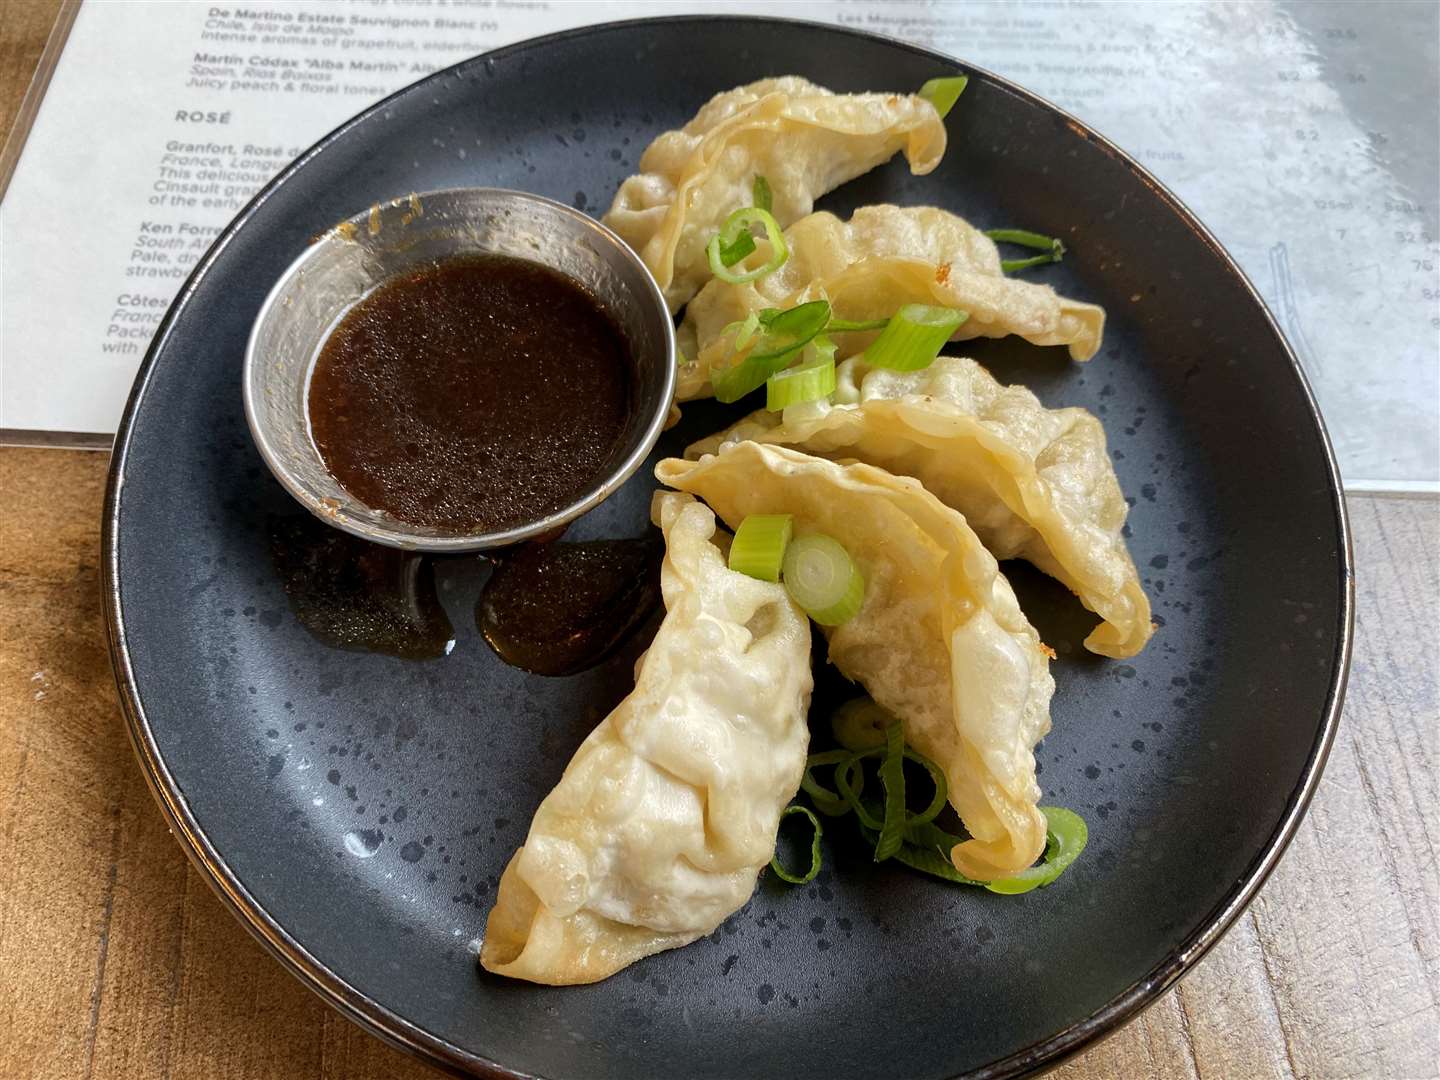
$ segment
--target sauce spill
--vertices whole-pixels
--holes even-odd
[[[570,675],[599,663],[645,622],[660,598],[659,566],[663,544],[657,535],[635,540],[603,540],[525,545],[504,555],[481,593],[476,610],[477,624],[486,641],[503,660],[530,673],[554,676]]]
[[[268,523],[272,558],[296,618],[314,636],[329,645],[413,659],[428,659],[447,655],[455,643],[452,626],[437,597],[432,562],[419,555],[376,545],[334,529],[308,515],[270,518]]]
[[[658,534],[638,539],[528,544],[489,553],[489,557],[449,557],[442,564],[448,586],[463,596],[490,564],[494,564],[475,605],[477,625],[486,642],[503,661],[536,675],[569,676],[597,665],[646,626],[660,599],[659,568],[664,546]],[[296,619],[315,637],[329,646],[412,659],[434,659],[450,654],[457,639],[438,597],[435,558],[385,547],[346,534],[308,515],[270,516],[268,524],[272,560]]]
[[[563,509],[585,494],[614,463],[634,408],[633,363],[623,333],[592,295],[571,278],[540,264],[498,254],[439,261],[385,282],[348,311],[323,345],[309,384],[308,405],[312,433],[326,467],[345,489],[370,507],[412,524],[468,533],[513,527]]]

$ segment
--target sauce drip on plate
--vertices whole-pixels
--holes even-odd
[[[655,608],[659,597],[660,539],[657,535],[635,540],[602,540],[525,545],[504,554],[484,589],[475,610],[480,633],[500,657],[515,666],[539,675],[568,675],[595,665],[637,630]]]
[[[433,561],[417,554],[380,546],[343,533],[308,515],[271,518],[268,523],[272,558],[296,619],[317,638],[329,645],[414,659],[438,658],[447,654],[455,644],[452,626],[441,605],[436,591]]]
[[[503,661],[537,675],[567,676],[593,667],[645,628],[660,599],[659,570],[663,547],[658,533],[636,539],[524,544],[478,556],[432,557],[377,545],[337,530],[308,515],[272,516],[267,523],[273,562],[296,620],[317,639],[330,646],[413,659],[434,659],[456,652],[456,635],[440,599],[441,592],[463,604],[480,588],[475,621],[484,640]],[[477,643],[467,638],[457,653],[475,649]]]
[[[328,470],[345,489],[369,506],[406,522],[462,533],[489,531],[519,525],[559,510],[581,497],[612,465],[634,405],[633,366],[624,335],[591,294],[571,278],[540,264],[498,254],[440,261],[383,283],[346,313],[323,346],[310,381],[308,407],[313,437]]]

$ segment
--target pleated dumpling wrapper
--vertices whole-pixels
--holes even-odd
[[[824,457],[858,460],[918,480],[945,504],[961,512],[989,550],[999,559],[1023,558],[1070,588],[1086,607],[1104,620],[1084,641],[1090,651],[1117,659],[1136,655],[1153,634],[1150,605],[1122,534],[1128,510],[1107,451],[1104,429],[1098,419],[1082,408],[1046,409],[1027,388],[1002,385],[972,359],[942,356],[927,368],[910,373],[868,368],[857,357],[840,364],[834,398],[792,406],[782,413],[757,411],[716,435],[690,446],[685,456],[696,460],[727,442],[747,440],[792,447]]]
[[[796,76],[765,79],[716,95],[681,129],[660,134],[640,157],[640,172],[624,181],[603,221],[644,258],[674,313],[712,276],[704,249],[730,214],[753,203],[752,186],[757,175],[766,179],[773,197],[771,211],[782,228],[812,212],[815,199],[904,151],[913,174],[928,174],[939,162],[947,145],[944,121],[931,102],[915,94],[869,93],[840,95]]]
[[[759,873],[773,856],[780,813],[799,788],[808,746],[807,710],[812,687],[809,623],[780,585],[750,578],[726,568],[727,537],[716,535],[715,514],[688,495],[657,493],[651,512],[667,539],[661,586],[668,613],[637,669],[636,687],[587,738],[535,815],[525,845],[513,856],[502,876],[482,945],[481,964],[491,972],[544,984],[563,985],[600,981],[645,956],[684,945],[709,933],[750,899]]]
[[[1074,360],[1089,360],[1102,344],[1105,314],[1101,307],[1060,296],[1049,286],[1004,275],[996,244],[961,217],[937,208],[878,205],[859,208],[847,223],[827,212],[813,213],[785,230],[789,258],[778,270],[753,282],[735,285],[714,279],[689,304],[676,338],[684,360],[677,374],[677,401],[712,396],[709,371],[726,363],[734,341],[724,328],[766,308],[787,309],[812,300],[828,299],[834,318],[856,321],[888,319],[903,305],[915,303],[961,309],[969,314],[951,340],[1017,335],[1038,346],[1067,346]],[[838,361],[861,352],[877,335],[877,331],[834,333]]]
[[[1049,704],[1054,688],[1047,649],[1022,613],[1008,582],[961,514],[939,502],[917,482],[864,464],[843,465],[785,448],[742,441],[695,462],[667,458],[657,465],[657,477],[665,484],[701,497],[733,528],[750,514],[791,514],[796,536],[822,532],[845,546],[866,579],[862,609],[848,621],[827,630],[830,662],[901,720],[907,741],[945,770],[951,800],[971,837],[949,853],[957,869],[975,880],[1007,877],[1031,865],[1044,849],[1047,823],[1040,811],[1033,747],[1050,728]]]

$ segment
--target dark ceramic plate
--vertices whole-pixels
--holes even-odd
[[[712,93],[764,76],[796,71],[841,91],[913,88],[958,66],[938,54],[830,26],[684,17],[577,30],[500,50],[433,76],[370,109],[307,152],[244,210],[201,263],[168,315],[143,366],[117,439],[106,511],[106,594],[114,662],[137,751],[180,841],[246,925],[298,976],[353,1020],[436,1063],[495,1077],[1010,1077],[1055,1062],[1139,1012],[1198,959],[1251,899],[1296,828],[1332,739],[1346,670],[1351,614],[1348,538],[1330,450],[1297,362],[1251,287],[1206,230],[1139,166],[1074,119],[1007,82],[979,71],[948,121],[950,148],[938,171],[918,179],[893,162],[821,202],[842,215],[866,203],[940,204],[986,226],[1018,225],[1065,237],[1073,253],[1035,277],[1109,310],[1107,345],[1089,365],[1009,341],[972,346],[974,355],[1051,404],[1084,405],[1104,418],[1121,484],[1133,500],[1130,543],[1161,625],[1145,654],[1129,662],[1101,661],[1079,647],[1092,620],[1060,589],[1021,567],[1009,567],[1028,612],[1057,651],[1054,730],[1038,751],[1046,800],[1078,809],[1092,827],[1089,851],[1054,887],[1014,899],[950,886],[884,865],[837,838],[816,884],[795,890],[766,877],[749,905],[707,940],[645,961],[597,986],[554,990],[486,977],[473,959],[500,872],[577,743],[626,691],[647,629],[601,666],[563,680],[528,676],[501,663],[478,636],[471,612],[486,570],[477,560],[442,561],[432,570],[459,641],[448,657],[417,661],[328,647],[297,622],[272,555],[271,534],[300,512],[260,463],[241,414],[240,367],[247,335],[266,291],[311,237],[366,205],[409,192],[472,184],[525,188],[600,213],[654,135],[683,123]],[[653,483],[644,470],[571,536],[640,536]],[[659,450],[670,453],[722,424],[722,408],[693,408]]]

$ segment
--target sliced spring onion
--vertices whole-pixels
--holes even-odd
[[[759,323],[764,332],[754,351],[762,355],[773,355],[796,352],[822,332],[830,318],[831,310],[827,300],[815,300],[786,310],[767,308],[757,313]]]
[[[894,858],[906,866],[958,884],[971,885],[981,885],[985,883],[967,877],[956,869],[946,853],[906,843],[896,853]]]
[[[748,515],[741,523],[734,535],[727,564],[730,570],[761,580],[772,582],[778,582],[785,552],[792,534],[792,515]]]
[[[728,244],[722,242],[719,247],[719,257],[721,266],[729,268],[753,252],[756,248],[755,237],[747,230],[741,232]]]
[[[805,348],[803,358],[799,364],[776,373],[767,380],[767,411],[780,411],[791,405],[814,401],[828,397],[836,388],[835,352],[837,347],[826,336],[818,335]]]
[[[1005,895],[1016,895],[1051,884],[1069,867],[1083,850],[1088,840],[1088,829],[1083,819],[1070,810],[1058,807],[1041,807],[1047,821],[1047,844],[1041,863],[1009,878],[986,882],[985,886],[989,891]]]
[[[1039,255],[1022,259],[1002,260],[1001,265],[1003,273],[1010,274],[1022,271],[1036,266],[1049,264],[1060,261],[1059,255]]]
[[[807,818],[813,830],[810,851],[811,862],[808,870],[801,876],[793,874],[782,865],[778,853],[771,860],[770,865],[777,877],[789,883],[799,885],[808,884],[817,876],[822,864],[820,845],[822,830],[821,823],[814,813],[804,806],[792,803],[781,812],[780,820],[794,813],[802,814]]]
[[[864,739],[868,746],[819,752],[808,757],[800,785],[821,812],[835,817],[853,811],[864,839],[874,847],[876,862],[892,858],[907,866],[954,883],[979,886],[1003,895],[1019,894],[1051,883],[1070,866],[1086,845],[1088,833],[1083,819],[1066,808],[1041,807],[1047,821],[1047,846],[1040,864],[1009,878],[987,882],[974,880],[954,869],[949,853],[965,840],[933,823],[948,798],[944,772],[931,760],[904,745],[902,726],[892,718],[883,726],[882,743],[871,739],[876,730],[870,723],[836,722],[848,709],[851,716],[883,713],[879,706],[864,698],[847,703],[831,720],[838,730]],[[906,811],[906,785],[902,770],[906,758],[927,769],[936,791],[925,811],[919,814]],[[884,803],[864,797],[866,760],[879,759],[879,774],[885,794]],[[828,789],[814,778],[813,769],[833,765],[836,791]],[[812,849],[812,868],[818,868],[818,837]],[[818,819],[807,812],[818,832]],[[785,813],[802,808],[793,805]]]
[[[889,318],[857,321],[832,318],[825,327],[826,333],[837,332],[868,331],[882,329],[890,322]]]
[[[914,820],[907,825],[905,838],[908,845],[927,850],[938,852],[948,860],[951,849],[964,841],[964,837],[954,835],[936,825],[931,821]]]
[[[917,763],[927,771],[934,787],[934,792],[930,804],[919,814],[907,814],[906,821],[907,839],[911,838],[911,831],[931,827],[934,820],[945,807],[948,796],[948,785],[943,770],[933,761],[907,747],[905,751],[906,758]],[[961,842],[957,839],[955,843]]]
[[[767,210],[756,207],[747,207],[736,211],[727,218],[719,233],[711,239],[706,249],[710,268],[715,277],[730,284],[743,284],[766,276],[781,266],[788,258],[788,250],[779,224]],[[757,225],[762,226],[770,247],[770,257],[765,263],[750,270],[737,273],[729,269],[757,248],[750,229]]]
[[[936,78],[924,83],[918,93],[920,97],[930,101],[942,118],[946,117],[968,84],[968,77],[964,75]]]
[[[770,213],[773,206],[773,197],[771,189],[766,178],[762,175],[757,174],[752,181],[752,206]]]
[[[968,317],[968,313],[953,309],[911,303],[900,308],[881,334],[864,352],[864,362],[869,366],[905,371],[918,370],[929,366],[953,333]]]
[[[884,791],[884,820],[876,843],[874,858],[877,862],[885,861],[898,851],[904,839],[906,812],[905,778],[903,769],[905,749],[901,726],[897,721],[886,731],[886,751],[878,770]]]
[[[776,356],[760,356],[753,352],[730,367],[711,370],[710,379],[717,400],[728,404],[739,400],[765,383],[772,374],[786,367],[800,350],[798,348],[789,353]]]
[[[866,803],[861,799],[864,789],[865,780],[863,766],[864,759],[882,755],[884,747],[851,754],[835,768],[836,787],[841,797],[856,816],[863,828],[871,830],[877,834],[884,823],[875,811],[882,809]]]
[[[849,804],[837,793],[825,787],[814,777],[813,770],[818,767],[835,766],[850,759],[852,755],[850,751],[842,749],[822,752],[810,755],[807,759],[805,771],[802,775],[801,789],[809,795],[818,810],[829,816],[840,816],[850,811]]]
[[[759,313],[752,311],[745,320],[737,321],[726,324],[721,330],[721,336],[734,332],[733,347],[737,350],[744,350],[751,342],[761,326]]]
[[[997,243],[1009,243],[1041,251],[1050,251],[1058,246],[1063,250],[1063,244],[1057,239],[1028,230],[1005,228],[985,230],[986,237]]]
[[[710,378],[717,400],[723,403],[732,403],[764,384],[771,375],[788,367],[805,346],[822,330],[829,317],[830,307],[827,301],[819,300],[782,311],[768,309],[755,314],[762,330],[748,354],[727,368],[712,368]]]
[[[831,716],[831,728],[837,742],[848,751],[859,751],[885,745],[886,729],[897,722],[894,716],[868,697],[859,697],[845,703]]]
[[[863,576],[845,548],[831,537],[819,533],[794,539],[786,553],[783,569],[783,581],[792,599],[815,621],[823,626],[834,626],[845,622],[858,612],[863,604],[865,585]]]
[[[986,231],[986,236],[998,243],[1009,243],[1045,253],[1024,259],[1002,260],[1002,272],[1013,273],[1035,266],[1062,261],[1066,248],[1061,240],[1026,230],[1001,228]]]

